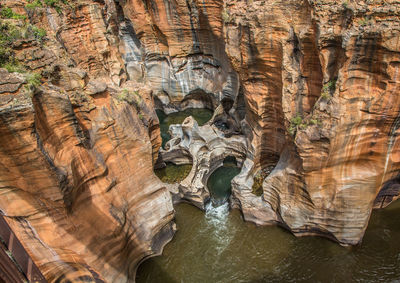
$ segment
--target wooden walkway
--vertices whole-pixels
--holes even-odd
[[[0,246],[0,281],[11,283],[16,283],[29,281],[33,283],[40,282],[47,282],[24,248],[7,223],[2,215],[0,215],[0,236],[3,242]]]

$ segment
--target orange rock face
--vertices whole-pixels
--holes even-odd
[[[0,1],[0,5],[27,16],[26,22],[44,30],[46,35],[21,36],[10,43],[15,59],[26,69],[22,75],[0,68],[0,210],[38,267],[49,281],[65,278],[73,281],[82,275],[94,281],[93,272],[106,282],[132,282],[139,261],[160,252],[174,234],[172,197],[168,189],[152,172],[162,142],[155,107],[171,112],[192,107],[205,107],[216,110],[212,121],[221,121],[232,128],[219,131],[218,139],[240,140],[242,171],[233,181],[233,205],[241,209],[246,219],[260,224],[281,223],[297,235],[324,235],[345,245],[360,243],[372,209],[384,207],[399,197],[400,147],[398,137],[399,126],[400,8],[396,0],[376,4],[329,1],[238,1],[234,0],[186,1],[112,1],[73,1],[68,5],[61,4],[60,14],[54,7],[25,8],[26,1]],[[196,200],[200,208],[208,194],[197,173],[192,171],[185,195],[193,195],[190,186],[202,193]],[[253,178],[260,170],[276,166],[263,182],[262,197],[252,194]],[[214,144],[219,157],[229,156],[228,145]],[[1,19],[1,23],[7,23],[23,29],[25,20]],[[32,87],[32,74],[40,74],[40,86]],[[192,160],[197,160],[196,150],[191,150]],[[216,168],[216,164],[204,164],[204,168]],[[206,125],[212,135],[216,134],[211,125]],[[211,156],[207,162],[222,161]]]
[[[255,1],[247,8],[233,0],[226,3],[231,18],[226,27],[227,52],[241,78],[247,101],[248,122],[253,129],[254,168],[263,167],[278,161],[275,170],[264,180],[262,201],[258,206],[272,208],[268,212],[254,218],[257,208],[249,205],[255,197],[249,197],[241,187],[236,188],[235,193],[248,218],[258,223],[281,222],[297,235],[317,234],[326,236],[345,244],[357,244],[362,238],[372,208],[386,205],[398,197],[399,192],[396,178],[399,168],[399,151],[397,135],[398,125],[398,83],[397,71],[400,52],[399,40],[398,4],[392,3],[370,5],[366,4],[338,4],[334,1]]]
[[[91,275],[85,266],[90,266],[108,281],[124,281],[134,277],[137,263],[145,256],[160,252],[160,245],[172,237],[172,227],[173,209],[169,193],[152,171],[152,147],[148,129],[143,122],[151,123],[151,119],[155,119],[154,111],[140,119],[135,108],[127,103],[119,101],[106,92],[92,102],[96,108],[85,114],[78,112],[79,108],[74,109],[67,95],[63,95],[58,88],[47,88],[33,95],[33,104],[2,113],[1,133],[2,189],[1,207],[5,216],[47,279],[51,281],[63,276],[72,280],[74,276]],[[80,271],[68,273],[68,269]]]
[[[59,17],[52,8],[45,18],[43,7],[34,11],[33,23],[38,15],[43,16],[41,26],[47,29],[48,45],[42,45],[34,41],[15,50],[16,55],[27,68],[42,73],[41,87],[32,93],[25,88],[29,80],[29,74],[9,74],[5,69],[1,69],[2,90],[0,131],[1,189],[0,205],[2,213],[32,258],[48,281],[67,280],[75,282],[83,279],[95,282],[92,271],[107,282],[125,282],[134,280],[137,264],[145,258],[161,252],[163,246],[172,238],[174,231],[173,217],[174,213],[170,194],[164,185],[153,173],[153,163],[156,159],[161,142],[158,121],[149,89],[140,85],[125,84],[123,89],[113,83],[113,70],[104,65],[102,50],[112,53],[113,47],[104,46],[106,30],[95,15],[104,7],[98,4],[80,6],[75,15],[70,11],[56,21],[65,21],[56,32],[61,38],[53,38],[51,16]],[[53,52],[53,61],[43,67],[34,59],[19,55],[31,52],[31,46],[36,46],[38,52]],[[65,66],[74,61],[74,68]],[[86,47],[80,52],[73,48]],[[27,65],[25,59],[33,64]],[[117,81],[123,81],[123,75]],[[110,78],[101,80],[101,76]],[[104,41],[99,40],[102,34]]]

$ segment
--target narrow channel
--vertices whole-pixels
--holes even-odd
[[[183,203],[176,206],[176,221],[178,230],[174,238],[165,248],[162,256],[152,258],[142,263],[139,267],[136,278],[138,283],[197,282],[326,282],[327,278],[332,282],[396,282],[400,277],[400,220],[400,201],[395,202],[385,209],[373,211],[368,228],[360,247],[345,248],[327,239],[316,237],[303,237],[297,238],[282,228],[275,226],[259,227],[249,222],[244,222],[239,210],[230,210],[228,201],[232,178],[241,171],[230,159],[224,161],[224,166],[217,169],[209,178],[207,185],[211,194],[211,200],[207,205],[205,213],[191,205]]]

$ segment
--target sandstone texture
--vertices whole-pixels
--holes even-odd
[[[249,5],[233,1],[226,1],[226,8],[230,16],[226,29],[227,52],[240,76],[246,99],[246,119],[252,130],[253,135],[251,151],[255,168],[276,164],[275,170],[264,180],[261,210],[270,207],[275,215],[269,220],[269,212],[256,217],[255,199],[248,196],[248,190],[236,185],[234,192],[245,217],[258,223],[279,222],[296,234],[303,235],[317,234],[326,236],[344,244],[358,244],[362,238],[372,208],[385,206],[398,197],[399,193],[397,182],[399,150],[397,135],[399,106],[398,76],[399,48],[399,3],[395,1],[342,1],[254,1]]]
[[[297,235],[319,235],[331,238],[344,246],[361,243],[372,208],[383,208],[400,196],[400,147],[398,138],[400,105],[399,71],[400,63],[400,3],[396,1],[348,1],[184,0],[168,1],[110,0],[36,1],[37,5],[24,0],[0,0],[0,10],[11,9],[15,16],[1,12],[0,63],[0,211],[48,281],[94,282],[93,272],[106,282],[133,282],[138,264],[145,259],[159,253],[175,232],[173,202],[186,200],[202,209],[209,198],[207,179],[227,156],[234,156],[242,168],[241,173],[232,180],[231,206],[241,209],[245,219],[261,225],[280,224]],[[170,126],[172,139],[161,149],[160,129],[155,109],[170,113],[188,108],[209,108],[215,112],[210,122],[201,127],[189,116],[183,124]],[[192,170],[187,178],[178,184],[164,184],[153,174],[153,167],[161,162],[193,163]],[[268,171],[270,175],[263,177],[261,197],[253,193],[254,177]]]
[[[156,160],[161,142],[157,117],[154,108],[151,89],[136,82],[125,82],[123,62],[118,51],[118,37],[108,33],[103,18],[105,4],[88,1],[73,7],[65,7],[65,12],[59,15],[55,9],[48,7],[39,7],[27,11],[30,23],[47,31],[42,43],[36,38],[23,38],[14,43],[21,47],[12,46],[16,56],[25,69],[21,74],[1,69],[0,146],[1,173],[0,181],[1,191],[0,204],[1,212],[36,264],[49,282],[95,282],[94,274],[106,282],[134,282],[137,265],[144,258],[161,253],[163,247],[172,237],[175,229],[172,221],[174,214],[170,192],[153,173],[153,164]],[[21,14],[26,3],[3,1],[1,5],[12,7]],[[22,21],[3,20],[17,29]],[[29,83],[36,73],[40,85],[35,87]],[[42,64],[45,56],[51,58]]]

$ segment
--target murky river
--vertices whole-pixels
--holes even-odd
[[[188,204],[176,205],[176,219],[178,230],[173,240],[165,248],[162,256],[150,259],[141,264],[137,273],[137,282],[280,282],[400,282],[400,200],[383,210],[374,211],[361,246],[350,248],[344,248],[333,242],[320,237],[307,237],[297,238],[285,230],[276,226],[258,227],[251,223],[243,221],[240,212],[236,210],[230,210],[226,197],[229,193],[230,180],[239,170],[233,166],[226,166],[215,171],[209,180],[208,185],[215,201],[209,203],[205,213]]]

